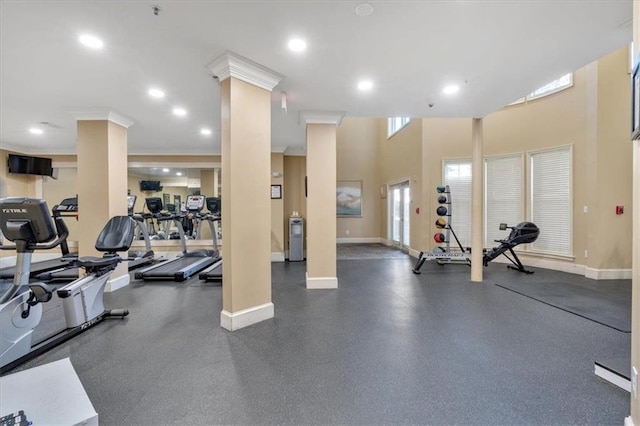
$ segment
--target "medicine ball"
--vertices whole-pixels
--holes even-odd
[[[445,235],[441,233],[436,233],[434,236],[434,241],[437,243],[441,243],[445,242]]]
[[[436,189],[438,193],[444,193],[446,191],[446,187],[443,185],[438,185]]]
[[[440,216],[446,216],[447,214],[447,208],[443,206],[439,206],[436,210],[437,215]]]
[[[439,196],[437,200],[439,202],[437,203],[443,204],[447,203],[447,199],[446,196]]]

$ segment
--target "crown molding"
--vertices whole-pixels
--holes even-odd
[[[343,111],[300,111],[299,116],[299,123],[308,125],[309,124],[333,124],[339,126],[344,118],[345,112]]]
[[[276,146],[272,146],[271,151],[273,153],[279,153],[284,154],[288,147],[289,146],[277,145]]]
[[[115,111],[107,109],[95,108],[97,109],[92,109],[69,111],[72,116],[78,121],[101,120],[105,120],[110,121],[123,127],[128,129],[134,122],[133,120]]]
[[[214,76],[221,82],[230,77],[233,77],[269,91],[271,91],[284,77],[284,76],[272,70],[246,58],[229,51],[227,51],[206,66]]]

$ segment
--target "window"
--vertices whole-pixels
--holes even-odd
[[[534,152],[529,154],[530,180],[530,220],[540,228],[540,235],[535,243],[530,244],[532,250],[546,253],[573,256],[572,237],[572,148],[569,146]]]
[[[409,117],[389,117],[388,120],[388,139],[404,127],[409,123],[410,119]]]
[[[560,78],[551,82],[544,86],[536,90],[528,95],[521,98],[507,105],[508,106],[516,105],[524,102],[546,96],[555,93],[573,86],[573,73],[568,73]]]
[[[524,195],[523,172],[523,154],[517,154],[508,156],[488,157],[484,161],[485,171],[484,194],[485,198],[484,202],[485,238],[484,247],[495,247],[495,240],[507,238],[508,233],[499,229],[499,223],[506,223],[511,226],[524,221]]]
[[[568,73],[560,78],[551,82],[544,86],[536,90],[527,96],[527,99],[533,99],[549,95],[557,92],[572,86],[573,84],[572,78],[574,73]]]
[[[451,217],[449,222],[455,233],[463,246],[468,248],[471,244],[471,221],[472,217],[471,212],[472,207],[471,203],[472,185],[472,165],[471,160],[466,159],[462,160],[445,160],[443,163],[443,180],[445,185],[449,185],[451,193],[449,196],[451,201],[450,210]],[[452,241],[450,246],[457,247],[456,241]]]

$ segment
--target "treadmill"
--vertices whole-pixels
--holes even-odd
[[[130,271],[145,265],[148,265],[154,262],[154,253],[151,247],[149,234],[145,224],[145,219],[142,215],[133,213],[137,197],[136,195],[129,195],[127,199],[128,215],[134,219],[136,224],[137,230],[136,234],[138,241],[142,235],[142,238],[145,242],[145,250],[130,250],[128,253],[128,270]]]
[[[182,215],[173,215],[173,216],[157,219],[160,221],[170,220],[174,222],[178,230],[182,247],[182,254],[174,259],[166,262],[136,271],[134,275],[134,279],[153,280],[173,280],[179,282],[184,281],[206,268],[220,261],[219,253],[215,244],[212,251],[211,249],[187,251],[185,234],[181,223]],[[206,220],[209,224],[213,236],[215,232],[213,224],[208,215],[202,215],[201,212],[205,203],[205,197],[201,195],[191,195],[187,197],[186,206],[187,212]]]
[[[220,257],[220,261],[211,266],[200,273],[198,277],[202,280],[222,283],[223,272],[222,257]],[[221,222],[221,197],[207,197],[206,200],[207,209],[209,210],[210,214],[207,220],[214,222],[216,221]],[[216,248],[218,244],[216,232],[212,232],[213,243]]]
[[[73,260],[77,258],[77,253],[70,253],[67,242],[65,238],[60,245],[62,257],[31,263],[30,272],[30,278],[39,279],[39,275],[48,271],[61,270],[65,267],[65,263],[69,260]],[[77,197],[65,199],[59,204],[52,208],[53,217],[77,217],[78,207]],[[15,266],[0,268],[0,280],[13,279],[16,268]],[[61,235],[61,230],[57,229],[58,234]],[[53,222],[57,225],[57,221]]]

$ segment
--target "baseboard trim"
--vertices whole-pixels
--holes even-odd
[[[271,252],[271,262],[285,262],[285,253],[283,252]]]
[[[131,276],[128,273],[116,278],[110,278],[107,283],[105,287],[105,292],[112,292],[126,286],[130,283]]]
[[[595,375],[608,382],[630,393],[631,391],[631,385],[630,381],[620,375],[613,372],[608,369],[601,366],[596,363],[594,365],[594,371]]]
[[[588,278],[598,280],[607,280],[628,279],[632,279],[632,269],[597,269],[585,267],[585,277]]]
[[[309,277],[307,273],[305,273],[306,279],[306,289],[338,289],[338,281],[337,277]]]
[[[411,257],[418,258],[420,257],[420,252],[411,248],[409,248],[409,253],[408,253]]]
[[[575,274],[578,275],[585,275],[585,266],[567,262],[552,259],[536,257],[527,257],[521,253],[517,253],[525,266],[536,267]],[[493,262],[510,264],[511,262],[503,256],[501,256],[493,260]]]
[[[382,239],[378,237],[356,237],[352,238],[337,238],[336,240],[337,244],[352,243],[381,243]]]
[[[629,416],[625,418],[624,422],[624,426],[634,426],[634,423],[631,416]]]
[[[235,331],[274,317],[274,304],[271,302],[265,304],[256,306],[246,309],[231,313],[225,310],[222,310],[220,319],[222,328],[231,331]]]

